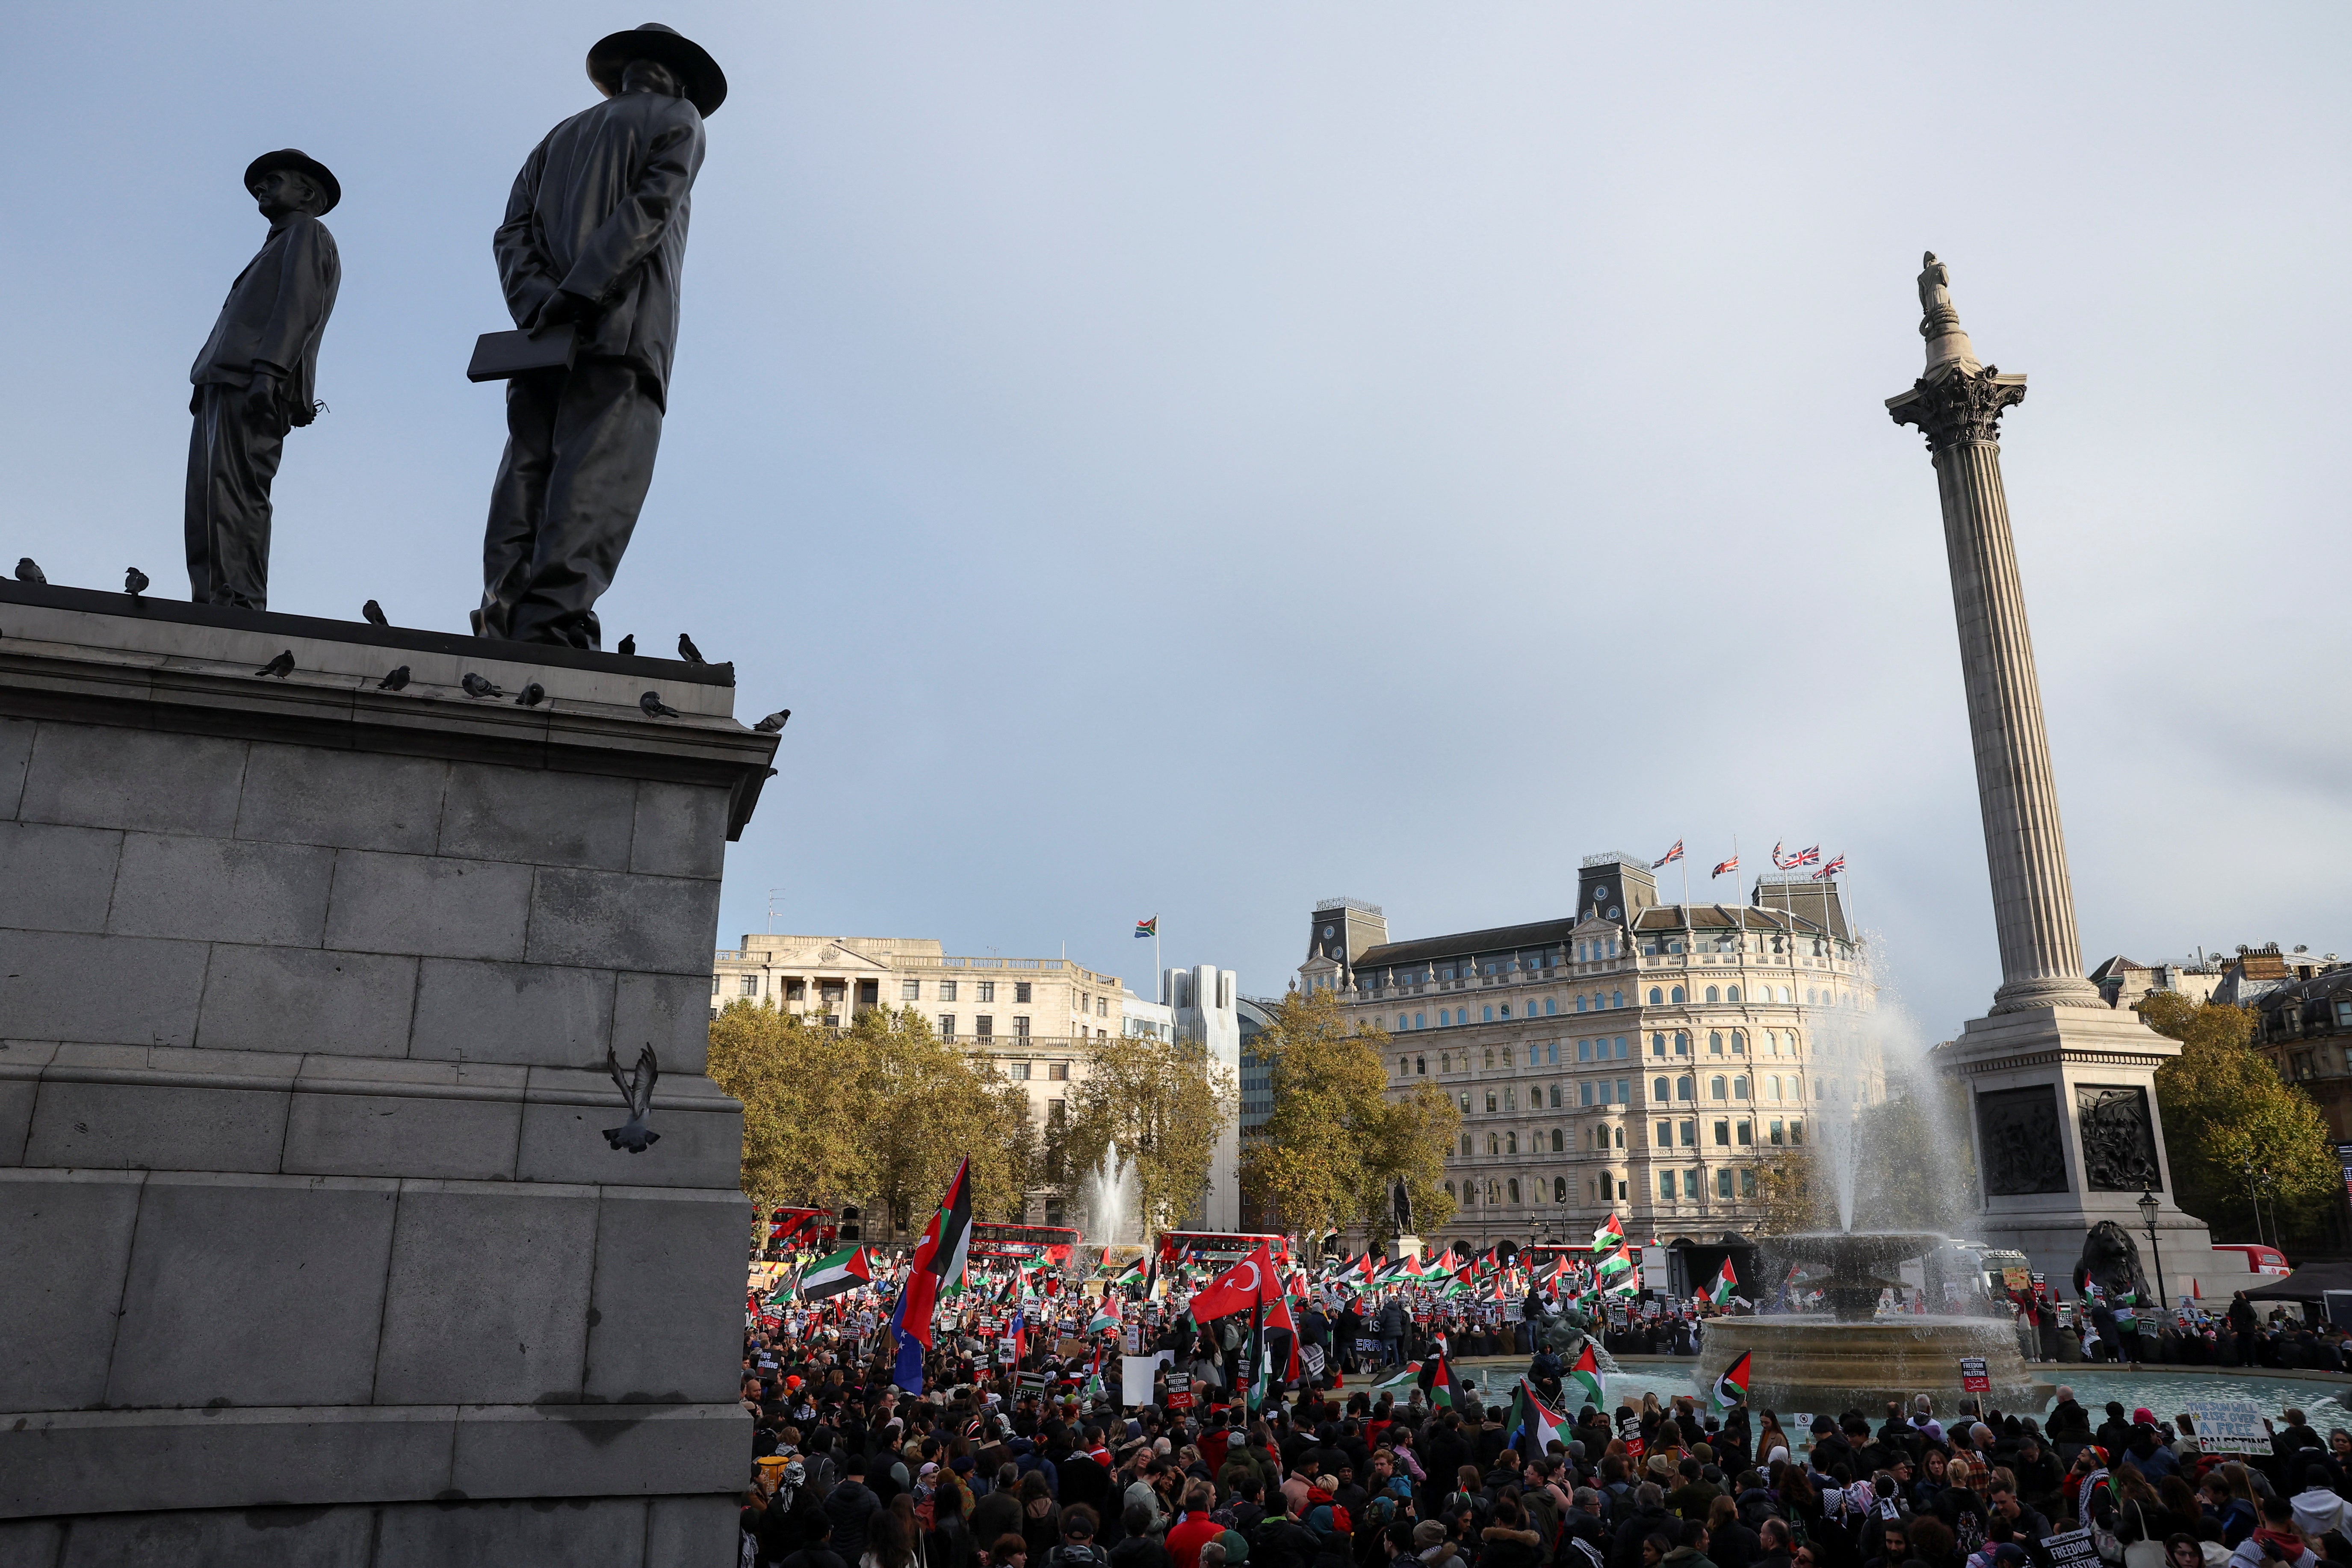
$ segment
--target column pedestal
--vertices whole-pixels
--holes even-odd
[[[751,812],[776,742],[733,721],[731,670],[8,583],[0,587],[0,1562],[68,1562],[646,1564],[730,1560],[751,1427],[737,1399],[750,1211],[739,1189],[740,1108],[702,1076],[722,849]],[[602,1134],[626,1116],[604,1063],[652,1045],[661,1062],[646,1153],[614,1152]],[[649,720],[637,702],[650,689],[680,716]],[[505,689],[497,698],[466,694],[468,672]],[[292,673],[257,677],[283,650]]]

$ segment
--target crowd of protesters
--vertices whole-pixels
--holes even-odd
[[[1223,1370],[1199,1339],[1154,1382],[1154,1402],[1127,1406],[1078,1363],[1030,1375],[993,1371],[954,1334],[941,1334],[919,1396],[894,1387],[891,1360],[868,1335],[754,1331],[747,1345],[744,1404],[755,1417],[755,1479],[742,1505],[742,1563],[775,1568],[2068,1568],[2070,1537],[2117,1568],[2352,1568],[2352,1433],[2317,1431],[2289,1409],[2256,1455],[2206,1453],[2190,1419],[2113,1404],[2087,1409],[2064,1387],[2045,1420],[1903,1397],[1787,1431],[1773,1411],[1704,1413],[1695,1400],[1589,1403],[1543,1439],[1509,1426],[1515,1373],[1482,1394],[1466,1376],[1433,1402],[1433,1362],[1416,1382],[1371,1389],[1330,1363],[1248,1407],[1204,1379],[1174,1394],[1166,1371],[1198,1363]]]

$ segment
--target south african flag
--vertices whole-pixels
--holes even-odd
[[[1157,914],[1147,920],[1139,921],[1136,923],[1134,936],[1139,939],[1153,937],[1157,935]]]

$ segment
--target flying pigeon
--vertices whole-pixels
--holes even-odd
[[[754,731],[765,733],[780,732],[791,717],[791,710],[782,710],[765,716],[753,726]]]
[[[680,658],[689,664],[701,665],[708,663],[689,637],[682,631],[677,641],[677,647]]]
[[[516,697],[516,706],[534,707],[546,699],[546,693],[542,684],[534,681],[527,684]]]
[[[294,657],[290,650],[282,651],[266,665],[253,673],[259,677],[272,677],[283,679],[296,668]]]
[[[638,705],[646,717],[679,717],[678,712],[663,702],[657,691],[648,690],[642,694]]]
[[[410,666],[403,665],[393,668],[378,684],[378,689],[396,691],[403,689],[409,682],[411,676]]]
[[[134,566],[126,569],[124,590],[126,594],[136,598],[151,584],[151,579],[141,570]]]
[[[463,674],[461,681],[462,688],[468,695],[478,698],[492,698],[504,695],[504,689],[474,672],[468,671]]]
[[[608,1072],[623,1094],[629,1117],[621,1127],[604,1131],[611,1150],[642,1153],[661,1136],[646,1125],[654,1089],[659,1076],[654,1049],[649,1043],[644,1047],[629,1077],[624,1077],[616,1056],[608,1045]]]
[[[378,626],[388,626],[388,619],[377,601],[372,598],[364,602],[361,612],[364,621],[368,624]]]
[[[15,569],[15,578],[21,582],[36,584],[46,584],[47,580],[39,566],[29,557],[21,557]]]
[[[616,647],[616,652],[623,657],[635,657],[636,650],[635,636],[631,634],[624,637]]]

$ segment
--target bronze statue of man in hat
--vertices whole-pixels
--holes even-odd
[[[507,384],[509,440],[494,486],[485,538],[483,602],[472,619],[480,636],[594,649],[602,645],[593,604],[611,584],[651,483],[677,337],[679,290],[692,186],[704,154],[704,120],[725,99],[726,79],[707,51],[668,28],[650,24],[603,38],[587,54],[587,73],[606,100],[562,121],[531,152],[517,178],[493,246],[507,301],[517,326],[529,331],[570,322],[576,341],[571,367],[522,372]]]
[[[272,510],[270,492],[289,428],[314,422],[316,355],[340,283],[340,258],[332,236],[320,219],[340,201],[340,184],[325,165],[297,150],[284,149],[257,157],[245,172],[245,184],[270,226],[263,246],[239,274],[191,372],[193,429],[186,483],[184,529],[192,601],[254,609],[266,609]]]

